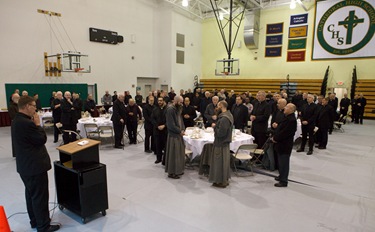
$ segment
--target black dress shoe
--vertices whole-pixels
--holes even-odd
[[[300,148],[296,151],[299,152],[304,152],[304,148]]]
[[[168,178],[177,179],[179,179],[181,177],[175,174],[170,174],[169,173]]]
[[[277,181],[281,180],[280,179],[280,177],[275,177],[274,179]]]
[[[123,149],[123,146],[114,146],[114,148],[121,149]]]
[[[312,155],[313,153],[312,149],[311,151],[310,149],[307,153],[307,155]]]
[[[146,153],[152,153],[152,151],[150,150],[145,150]]]
[[[315,145],[315,148],[318,148],[319,146],[320,145]]]
[[[220,183],[213,183],[212,186],[215,187],[221,188],[225,188],[229,185],[228,184]]]
[[[157,164],[161,162],[160,160],[157,160],[153,163]]]
[[[58,141],[59,140],[54,140],[53,143],[57,143]]]
[[[318,149],[326,149],[326,147],[320,146],[319,145]]]
[[[280,183],[275,183],[274,186],[277,187],[287,187],[287,183],[278,182]]]
[[[50,225],[49,230],[48,228],[47,232],[51,232],[56,231],[60,229],[60,225]]]

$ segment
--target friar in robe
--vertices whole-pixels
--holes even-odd
[[[183,97],[179,96],[176,96],[173,101],[173,103],[169,104],[166,110],[166,124],[168,133],[167,140],[166,151],[166,155],[165,172],[167,172],[169,178],[178,179],[180,178],[184,171],[185,161],[185,145],[183,139],[184,132],[185,128],[183,122],[182,115],[181,117]]]
[[[214,139],[212,156],[210,169],[209,176],[209,180],[213,185],[215,187],[225,188],[229,185],[228,181],[230,177],[230,144],[232,140],[232,131],[234,119],[232,114],[227,109],[227,102],[221,100],[218,104],[218,118],[217,123],[213,124],[214,130]]]

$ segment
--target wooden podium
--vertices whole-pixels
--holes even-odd
[[[106,165],[99,163],[99,141],[88,139],[82,139],[77,141],[58,147],[60,160],[54,162],[55,179],[57,198],[60,210],[67,209],[73,212],[81,217],[83,223],[86,223],[86,218],[100,212],[101,212],[104,217],[108,208],[107,177],[106,179]],[[87,141],[87,144],[81,145],[79,144],[83,141]]]

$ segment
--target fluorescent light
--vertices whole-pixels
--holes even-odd
[[[290,7],[290,9],[295,9],[296,7],[296,1],[295,0],[291,0]]]
[[[219,15],[219,19],[222,20],[224,19],[224,16],[222,12],[220,12]]]
[[[188,7],[189,3],[188,0],[182,0],[182,6],[184,7]]]

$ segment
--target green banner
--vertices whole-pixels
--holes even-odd
[[[291,38],[288,43],[288,50],[303,49],[307,48],[306,47],[306,38],[301,38],[303,39],[295,39],[291,40]]]

